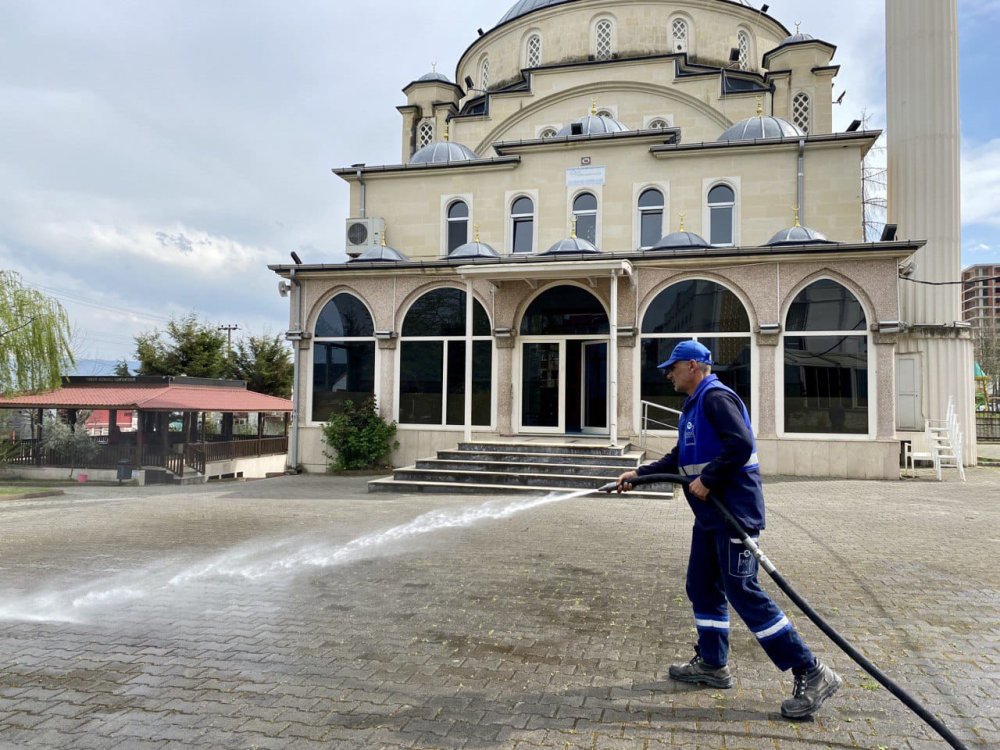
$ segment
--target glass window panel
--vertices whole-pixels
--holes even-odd
[[[456,201],[449,206],[448,213],[448,219],[465,218],[469,218],[469,210],[467,204],[463,201]]]
[[[514,253],[528,253],[532,252],[533,237],[533,219],[529,218],[515,218],[513,221],[513,245],[512,249]]]
[[[866,330],[866,319],[863,309],[855,296],[844,286],[832,280],[824,279],[809,285],[796,296],[789,309],[786,322],[786,331],[833,331]]]
[[[735,192],[729,187],[725,185],[717,185],[710,190],[708,197],[709,204],[714,204],[735,203]]]
[[[640,208],[662,208],[664,204],[662,193],[658,190],[654,189],[647,189],[640,195],[638,203]]]
[[[640,239],[641,247],[647,248],[655,245],[662,235],[662,211],[643,211],[640,217]]]
[[[714,207],[710,209],[711,221],[711,244],[716,245],[729,245],[733,244],[733,207]]]
[[[447,358],[446,425],[465,425],[465,342],[449,341],[447,348]]]
[[[314,345],[312,421],[327,421],[331,414],[341,409],[344,402],[350,400],[357,404],[374,394],[375,341],[367,342],[319,342]]]
[[[448,252],[450,253],[460,246],[468,242],[468,220],[450,220],[448,223]]]
[[[597,211],[597,199],[592,193],[581,193],[574,199],[573,206],[573,212],[586,211]]]
[[[374,328],[371,316],[367,309],[362,302],[351,294],[342,293],[333,297],[324,307],[319,316],[315,329],[315,336],[320,338],[347,337],[369,337],[374,335]]]
[[[402,333],[403,337],[428,336],[465,336],[466,294],[464,290],[448,288],[434,290],[420,297],[409,309],[403,322]],[[479,300],[473,300],[473,336],[491,335],[489,320]]]
[[[710,350],[713,358],[712,373],[718,376],[721,382],[736,392],[747,407],[749,413],[751,406],[751,337],[727,337],[723,338],[709,337],[700,337],[697,339]]]
[[[576,236],[586,240],[592,244],[596,244],[596,215],[592,214],[576,216]]]
[[[547,290],[533,301],[526,312],[521,324],[520,334],[525,335],[563,335],[586,334],[609,334],[609,325],[607,315],[597,298],[582,288],[564,285]]]
[[[474,425],[487,426],[491,424],[492,420],[492,341],[474,341],[473,346],[473,381],[472,404],[472,419]]]
[[[409,424],[441,424],[442,414],[444,342],[430,341],[400,341],[400,385],[399,422]]]
[[[688,280],[668,287],[656,297],[646,312],[642,322],[642,333],[672,333],[692,335],[702,333],[713,333],[750,332],[750,325],[748,315],[742,303],[735,294],[718,283],[706,280]]]
[[[848,434],[869,434],[868,373],[867,336],[785,336],[784,341],[784,383],[785,431],[793,433]]]
[[[668,359],[670,354],[677,343],[687,337],[673,338],[643,338],[641,342],[641,399],[673,409],[680,410],[686,397],[675,390],[662,371],[657,366]],[[677,429],[676,416],[656,409],[650,409],[648,429]]]
[[[522,427],[559,427],[560,359],[560,348],[558,343],[542,343],[526,342],[523,347],[522,382]]]
[[[533,214],[533,203],[531,199],[527,197],[519,197],[512,205],[511,211],[512,215]]]

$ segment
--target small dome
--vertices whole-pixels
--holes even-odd
[[[826,236],[815,230],[796,224],[795,226],[781,231],[774,235],[765,246],[796,245],[830,243]]]
[[[449,254],[448,258],[499,258],[499,253],[489,245],[476,240],[461,245],[456,248]]]
[[[798,31],[794,34],[789,36],[783,40],[779,46],[801,42],[810,41],[814,41],[815,39],[812,35]]]
[[[452,82],[444,74],[434,71],[425,74],[416,80],[421,82],[432,81],[436,81],[448,83]]]
[[[361,262],[404,262],[409,260],[403,253],[384,244],[368,250],[357,257],[348,260],[348,263]]]
[[[691,232],[683,231],[678,231],[669,234],[660,239],[651,249],[654,250],[662,250],[671,249],[675,250],[696,249],[701,249],[710,247],[709,243],[699,235]]]
[[[627,127],[612,117],[600,115],[588,115],[561,129],[557,132],[557,137],[576,135],[597,135],[629,131]]]
[[[470,149],[464,145],[449,141],[435,141],[423,147],[414,153],[410,160],[410,164],[460,162],[477,160],[478,156]]]
[[[591,254],[600,252],[593,244],[586,240],[578,237],[570,237],[559,241],[553,245],[545,252],[540,255],[565,254]]]
[[[795,125],[785,120],[775,117],[759,115],[742,120],[730,127],[718,138],[716,142],[737,141],[749,141],[765,139],[776,139],[790,137],[803,137],[804,133]]]

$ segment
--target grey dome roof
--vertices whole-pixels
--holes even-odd
[[[579,135],[597,135],[628,131],[627,127],[613,118],[600,115],[589,115],[575,121],[571,124],[565,126],[558,131],[557,137],[568,136],[573,135],[573,125],[579,124],[581,126]]]
[[[578,237],[570,237],[559,241],[553,245],[545,252],[540,255],[561,254],[575,254],[598,253],[600,252],[593,244],[586,240]]]
[[[381,245],[370,249],[355,258],[348,260],[348,263],[361,262],[404,262],[409,260],[403,253],[391,247],[385,245]]]
[[[538,9],[560,4],[570,0],[518,0],[497,23],[499,25],[516,18],[527,14]]]
[[[765,245],[769,246],[792,245],[813,244],[830,243],[826,236],[819,232],[807,227],[797,225],[790,228],[782,230],[773,236]]]
[[[450,79],[443,74],[435,71],[433,71],[423,75],[416,80],[421,81],[439,81],[447,83],[451,83]]]
[[[414,153],[410,160],[410,164],[429,163],[441,163],[470,161],[478,159],[477,155],[469,148],[461,144],[448,141],[435,141],[423,147]]]
[[[804,133],[795,125],[780,118],[768,116],[754,116],[743,120],[730,127],[718,138],[716,142],[735,141],[749,141],[763,139],[774,139],[786,137],[803,137]]]
[[[699,235],[695,233],[684,231],[678,231],[669,234],[660,239],[651,249],[654,250],[677,249],[698,249],[710,247],[709,243]]]
[[[499,258],[499,253],[489,245],[477,240],[460,245],[449,254],[448,258]]]
[[[795,43],[816,40],[813,36],[809,34],[801,32],[796,32],[796,33],[785,38],[779,46]]]

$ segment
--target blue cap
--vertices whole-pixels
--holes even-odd
[[[694,361],[708,364],[712,364],[712,359],[710,350],[699,342],[693,340],[681,341],[676,345],[671,354],[669,359],[659,365],[658,368],[663,369],[668,368],[677,362],[684,361]]]

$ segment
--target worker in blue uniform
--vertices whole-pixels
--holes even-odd
[[[668,676],[674,680],[728,689],[733,683],[728,661],[730,623],[728,609],[730,603],[771,659],[781,671],[794,671],[793,697],[782,701],[781,712],[786,718],[801,719],[813,715],[840,686],[843,680],[832,669],[815,658],[785,614],[757,582],[757,559],[727,530],[724,519],[707,500],[709,493],[721,501],[754,539],[765,528],[765,509],[755,442],[747,409],[738,395],[711,373],[711,352],[699,342],[691,340],[678,343],[668,360],[659,365],[676,390],[687,395],[679,421],[677,446],[665,457],[618,476],[618,491],[632,490],[629,480],[642,475],[661,473],[680,474],[694,478],[683,490],[695,516],[685,589],[693,608],[698,639],[695,656],[687,663],[670,665]]]

